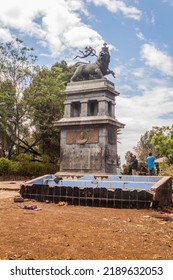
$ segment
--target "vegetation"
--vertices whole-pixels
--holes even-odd
[[[171,127],[167,126],[159,127],[153,127],[149,134],[149,140],[154,147],[155,152],[158,158],[159,157],[165,157],[168,159],[168,163],[171,164],[173,164],[173,124]]]
[[[37,57],[33,55],[33,49],[26,47],[21,40],[18,39],[14,42],[0,44],[0,153],[1,165],[0,174],[9,173],[22,173],[22,164],[26,174],[39,175],[49,164],[56,167],[57,172],[57,163],[59,159],[60,141],[60,133],[58,128],[54,126],[54,121],[60,119],[63,115],[63,97],[61,93],[70,79],[74,70],[74,66],[68,66],[66,61],[58,62],[49,69],[45,67],[39,67],[35,65]]]
[[[152,152],[155,157],[155,158],[166,157],[168,160],[168,165],[173,164],[173,126],[169,127],[170,126],[157,127],[155,126],[149,131],[142,135],[139,142],[138,141],[137,146],[133,148],[139,160],[144,162],[149,152]],[[127,152],[126,157],[128,153],[130,153],[131,152]]]
[[[34,65],[36,58],[32,53],[33,49],[25,46],[21,40],[17,39],[15,40],[17,41],[4,44],[0,44],[0,155],[11,159],[14,155],[19,154],[20,142],[20,138],[22,138],[27,134],[26,117],[26,109],[23,105],[22,94],[24,90],[32,80],[35,68]]]
[[[173,179],[173,164],[169,165],[165,163],[161,164],[160,165],[161,170],[160,175],[163,176],[171,176]]]
[[[146,132],[145,134],[141,136],[139,141],[135,147],[133,148],[134,152],[130,151],[127,151],[125,155],[126,163],[123,167],[127,174],[128,167],[130,162],[131,154],[135,153],[138,159],[139,164],[138,165],[138,169],[140,169],[141,165],[145,163],[146,165],[146,157],[148,156],[149,152],[152,152],[156,159],[161,157],[165,157],[167,160],[159,165],[160,169],[161,170],[160,175],[168,176],[172,176],[173,178],[173,126],[168,126],[158,127],[154,126],[151,130]]]
[[[58,168],[58,167],[56,164],[40,162],[26,161],[28,160],[22,161],[15,161],[9,160],[6,158],[0,158],[0,176],[17,176],[30,177],[34,176],[34,177],[43,175],[47,174],[51,174],[57,172]]]
[[[139,161],[144,162],[146,161],[146,157],[148,156],[149,152],[152,152],[154,154],[155,150],[154,152],[154,147],[151,142],[149,138],[149,133],[148,131],[143,135],[141,136],[139,142],[138,142],[136,147],[134,147],[134,150],[136,154],[138,157]]]

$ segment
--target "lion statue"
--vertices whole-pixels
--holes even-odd
[[[72,82],[81,80],[100,79],[104,77],[105,75],[112,74],[115,78],[114,72],[108,68],[108,67],[110,60],[110,55],[108,49],[108,47],[104,44],[97,58],[96,62],[92,63],[85,63],[81,62],[76,64],[79,65],[75,71],[71,79]],[[90,56],[91,54],[91,49],[94,50],[90,47],[86,50],[90,50]],[[81,58],[89,56],[87,55],[85,55]],[[75,57],[79,57],[81,56],[77,56]]]

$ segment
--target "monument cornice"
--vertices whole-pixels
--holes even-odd
[[[61,93],[64,95],[69,95],[84,94],[84,95],[92,92],[96,93],[96,92],[100,93],[101,92],[108,92],[114,95],[114,96],[118,96],[120,93],[119,94],[116,90],[115,92],[114,84],[110,81],[105,78],[102,79],[88,80],[76,82],[72,82],[68,83],[66,89]]]
[[[72,126],[93,125],[112,125],[117,127],[118,128],[124,128],[125,126],[126,125],[122,123],[117,120],[117,119],[106,116],[93,116],[89,117],[79,117],[67,118],[63,118],[58,121],[55,122],[55,126],[62,127],[68,126],[68,127]]]

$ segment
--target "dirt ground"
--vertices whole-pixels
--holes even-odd
[[[35,201],[14,202],[14,197],[18,195],[17,191],[21,182],[7,182],[3,184],[0,181],[0,259],[3,260],[124,260],[128,259],[141,260],[173,260],[173,214],[161,214],[160,211],[152,210],[120,209],[74,206],[70,205],[64,206],[48,203],[42,203]],[[38,210],[32,210],[24,209],[24,206],[30,206],[35,204]]]

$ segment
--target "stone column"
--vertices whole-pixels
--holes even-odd
[[[71,103],[69,102],[64,102],[64,117],[66,118],[70,118],[71,116]]]
[[[87,115],[87,108],[88,102],[86,101],[82,102],[81,103],[81,110],[80,117],[86,117]]]

